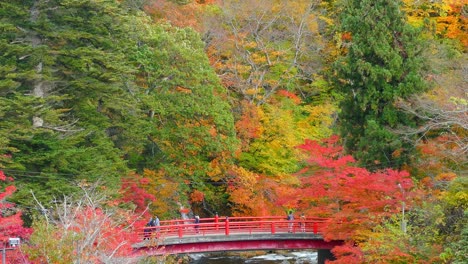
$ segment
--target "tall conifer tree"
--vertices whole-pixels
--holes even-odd
[[[347,149],[351,153],[360,161],[371,169],[390,167],[398,168],[408,162],[412,147],[390,131],[400,125],[413,125],[415,120],[399,111],[394,104],[398,98],[404,98],[424,90],[425,84],[422,75],[423,58],[421,54],[423,49],[420,36],[420,31],[406,23],[406,16],[401,10],[401,0],[344,0],[340,2],[342,10],[340,17],[339,29],[342,36],[344,55],[337,60],[334,66],[333,82],[336,87],[342,92],[343,96],[339,118],[339,128]]]

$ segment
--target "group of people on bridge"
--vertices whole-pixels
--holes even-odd
[[[155,231],[159,231],[160,221],[158,217],[159,216],[155,216],[155,217],[150,219],[148,223],[146,225],[147,228],[145,228],[144,233],[144,239],[146,240],[150,238],[152,232]],[[157,228],[154,228],[155,227]]]
[[[294,220],[294,215],[292,210],[291,210],[288,212],[287,219],[289,222],[288,227],[288,231],[289,233],[293,232]],[[304,214],[302,213],[300,217],[299,225],[300,227],[301,232],[305,232],[305,222],[306,218]]]
[[[144,230],[144,240],[150,239],[152,233],[156,231],[157,232],[159,232],[160,221],[158,217],[159,216],[153,216],[146,225],[145,229]],[[287,212],[288,228],[288,232],[291,233],[296,232],[295,228],[294,227],[295,219],[292,209]],[[300,217],[300,221],[297,222],[299,222],[300,232],[305,232],[306,230],[306,218],[304,214],[302,213]],[[199,230],[200,228],[200,218],[197,214],[196,216],[195,214],[193,224],[194,222],[194,229],[197,234],[201,232]],[[217,222],[218,215],[216,214],[215,218]],[[228,219],[228,217],[225,218]]]

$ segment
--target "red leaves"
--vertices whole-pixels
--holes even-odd
[[[148,193],[143,187],[146,186],[150,183],[150,180],[141,176],[137,174],[135,174],[130,177],[123,179],[122,180],[121,192],[123,197],[122,200],[125,202],[133,202],[137,207],[137,212],[141,212],[146,209],[147,204],[151,201],[155,201],[156,199],[154,195]]]
[[[12,194],[16,191],[16,187],[12,185],[11,186],[7,186],[2,194],[1,192],[0,195],[0,201],[3,201],[5,198],[6,197],[10,196]]]
[[[299,147],[305,151],[309,156],[307,160],[308,166],[298,173],[303,185],[302,192],[298,192],[296,199],[301,201],[300,205],[306,211],[312,204],[314,208],[310,211],[321,212],[323,216],[331,217],[334,219],[330,225],[326,236],[331,239],[341,238],[345,232],[350,239],[355,231],[361,228],[367,228],[378,223],[385,217],[400,210],[401,202],[407,198],[405,195],[413,185],[411,179],[406,171],[397,171],[390,169],[374,172],[370,172],[365,169],[354,166],[354,158],[342,154],[342,147],[338,145],[339,138],[334,136],[320,143],[316,141],[309,140]]]
[[[117,248],[115,252],[117,256],[127,256],[132,250],[132,243],[138,242],[138,238],[133,233],[126,230],[126,226],[122,226],[123,223],[119,224],[114,221],[100,208],[95,208],[85,207],[80,215],[75,220],[74,227],[79,234],[84,234],[92,238],[94,233],[99,233],[99,234],[93,243],[95,247],[106,252],[111,252]],[[131,215],[130,221],[135,216]]]
[[[345,156],[338,159],[337,158],[342,155],[343,147],[338,144],[339,136],[334,135],[329,138],[325,139],[320,142],[312,140],[307,139],[304,144],[297,147],[303,150],[309,155],[307,162],[310,164],[316,163],[320,163],[329,164],[328,168],[329,167],[334,167],[336,162],[342,163],[346,161],[349,162],[354,162],[355,160],[350,156]]]
[[[333,261],[333,263],[340,264],[345,264],[354,263],[352,264],[364,263],[364,259],[363,252],[357,247],[351,243],[346,243],[345,245],[334,247],[332,250],[332,252],[337,259],[338,260]]]
[[[301,103],[301,99],[295,94],[286,90],[279,90],[278,93],[278,95],[291,99],[295,104],[299,104]]]
[[[6,176],[3,171],[0,170],[0,181],[13,181],[13,178],[9,177]]]
[[[31,234],[31,229],[23,227],[23,222],[21,218],[21,212],[14,209],[14,204],[4,201],[5,198],[9,196],[16,191],[16,187],[12,185],[6,187],[4,191],[0,191],[0,208],[1,212],[0,215],[0,243],[7,243],[9,238],[13,237],[26,238]],[[0,181],[13,181],[12,178],[6,177],[4,173],[0,169]]]

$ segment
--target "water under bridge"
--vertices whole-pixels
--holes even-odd
[[[308,217],[302,219],[290,220],[280,216],[267,216],[265,217],[224,217],[204,218],[200,219],[200,223],[194,223],[193,219],[161,221],[160,226],[152,227],[146,227],[137,232],[142,241],[133,245],[134,253],[138,255],[166,255],[233,251],[294,250],[318,250],[318,263],[324,263],[326,259],[333,258],[329,250],[338,245],[342,245],[342,241],[327,241],[323,239],[322,233],[327,224],[328,219],[324,218]]]

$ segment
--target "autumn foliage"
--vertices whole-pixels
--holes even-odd
[[[122,260],[131,255],[133,244],[141,240],[137,231],[143,227],[146,219],[140,220],[138,215],[129,210],[121,209],[117,206],[110,206],[107,198],[88,190],[84,190],[80,198],[65,197],[51,208],[44,211],[42,217],[35,219],[33,226],[35,231],[31,236],[28,244],[23,246],[23,250],[27,253],[29,259],[35,263],[115,263],[118,258]]]
[[[154,195],[147,192],[146,188],[144,187],[150,185],[150,179],[141,176],[137,174],[132,174],[127,177],[122,179],[122,183],[120,192],[122,196],[121,201],[124,202],[131,202],[136,205],[136,212],[141,212],[145,211],[146,207],[149,203],[154,202],[156,199]]]
[[[23,226],[23,221],[21,218],[22,213],[15,208],[16,205],[5,200],[10,196],[16,191],[16,187],[14,185],[10,185],[13,180],[11,177],[7,177],[4,172],[0,170],[0,182],[7,185],[0,192],[0,208],[1,212],[0,217],[0,242],[4,246],[9,247],[7,245],[9,238],[19,238],[23,241],[29,237],[32,231],[31,229]],[[15,250],[7,255],[7,263],[22,263],[22,256],[18,250]]]
[[[306,165],[297,175],[300,179],[302,188],[294,194],[294,198],[297,203],[298,209],[312,215],[332,218],[324,235],[326,239],[335,240],[347,240],[354,241],[359,240],[359,234],[365,230],[370,230],[392,215],[400,212],[402,202],[408,204],[413,184],[408,172],[390,169],[372,172],[366,169],[355,166],[355,161],[353,157],[344,154],[338,136],[333,136],[320,142],[309,140],[298,147],[308,154]],[[354,249],[347,253],[357,254]],[[337,252],[344,249],[340,247]]]
[[[156,215],[165,220],[199,214],[201,218],[214,215],[249,216],[285,215],[286,211],[330,219],[323,237],[330,240],[345,240],[344,245],[333,250],[340,263],[454,263],[468,254],[463,250],[468,198],[465,173],[467,148],[466,53],[468,45],[467,0],[352,0],[320,1],[297,0],[160,0],[100,1],[77,0],[73,1],[1,1],[0,60],[0,168],[15,173],[15,183],[0,170],[0,243],[14,237],[24,238],[30,260],[40,263],[91,263],[125,256],[149,217]],[[98,182],[106,183],[97,191],[106,196],[96,204],[82,198],[77,182],[92,184]],[[7,254],[9,264],[20,258],[19,250]],[[409,231],[402,228],[404,209]],[[24,228],[22,218],[32,225],[33,229]],[[61,203],[64,196],[78,200]],[[339,131],[344,138],[329,135]],[[41,202],[45,207],[35,210]]]

